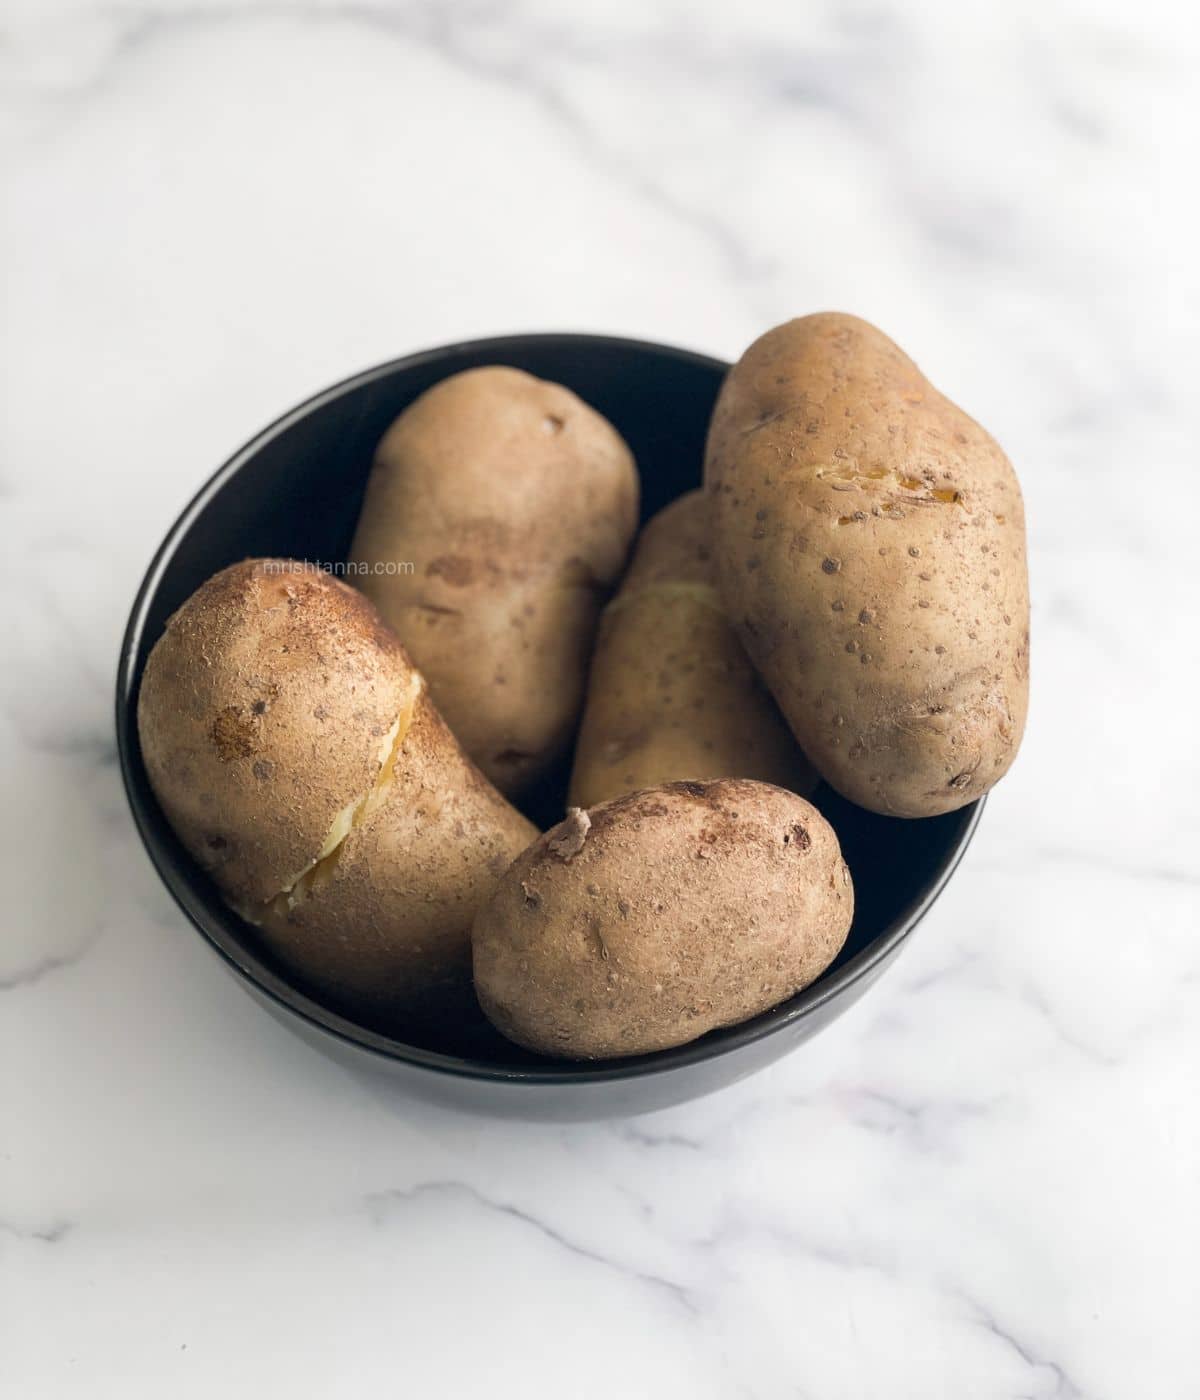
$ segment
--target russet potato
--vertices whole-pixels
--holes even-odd
[[[434,700],[467,752],[502,791],[512,794],[527,788],[569,747],[580,711],[595,628],[607,591],[620,575],[637,521],[639,488],[634,460],[620,436],[605,419],[567,389],[512,368],[493,365],[452,375],[423,394],[395,420],[378,446],[351,552],[359,585],[395,630],[429,682]]]
[[[903,352],[876,328],[851,316],[830,313],[804,317],[770,331],[750,347],[727,376],[715,408],[706,451],[705,481],[713,506],[713,543],[721,595],[739,634],[805,752],[824,778],[845,797],[871,810],[899,817],[934,816],[978,799],[1009,769],[1023,734],[1028,696],[1029,604],[1022,497],[1014,471],[1000,447],[980,426],[937,391]]]
[[[164,812],[185,847],[280,960],[339,1009],[374,1022],[425,1026],[459,1014],[471,1003],[469,930],[475,913],[513,857],[537,834],[534,827],[504,800],[467,758],[441,718],[403,648],[362,594],[312,567],[285,560],[249,560],[226,569],[204,584],[173,616],[148,658],[139,695],[139,736],[147,773]]]
[[[846,940],[853,913],[853,887],[835,833],[819,812],[803,798],[766,783],[731,779],[670,784],[626,795],[586,811],[577,808],[515,860],[477,916],[473,932],[475,986],[483,1010],[503,1034],[527,1048],[555,1057],[587,1059],[629,1056],[681,1045],[714,1029],[750,1019],[787,999],[826,970]]]
[[[574,761],[570,803],[584,808],[631,791],[677,780],[741,777],[763,780],[807,795],[816,786],[816,777],[738,640],[716,589],[709,538],[709,501],[702,491],[692,491],[665,507],[643,529],[621,589],[602,617],[589,676],[588,694]]]

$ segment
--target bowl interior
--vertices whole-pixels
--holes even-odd
[[[136,697],[142,668],[167,619],[205,579],[223,567],[248,556],[288,556],[332,564],[345,559],[375,446],[392,419],[425,389],[450,374],[477,365],[504,363],[563,383],[609,418],[628,441],[640,466],[643,520],[680,494],[700,485],[704,437],[725,364],[665,346],[592,336],[530,335],[448,346],[375,368],[317,396],[264,431],[216,473],[182,514],[152,562],[131,614],[118,674],[117,729],[122,768],[134,817],[152,859],[177,902],[218,951],[262,992],[337,1036],[383,1055],[483,1077],[577,1080],[635,1073],[712,1055],[788,1023],[836,994],[906,934],[936,895],[971,835],[980,804],[923,821],[898,821],[860,810],[823,786],[813,799],[836,829],[855,882],[856,913],[845,949],[817,983],[754,1022],[712,1033],[689,1047],[599,1066],[550,1062],[527,1054],[496,1035],[417,1045],[347,1021],[274,965],[250,927],[231,913],[176,840],[150,792],[136,737]],[[521,804],[541,827],[563,815],[566,765]]]

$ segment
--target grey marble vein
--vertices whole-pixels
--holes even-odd
[[[45,954],[22,968],[0,975],[0,992],[14,991],[35,986],[59,971],[75,967],[86,957],[100,937],[98,930],[68,952]]]
[[[704,1152],[704,1144],[696,1138],[682,1133],[666,1131],[658,1133],[635,1121],[628,1121],[621,1124],[618,1129],[619,1134],[625,1141],[653,1149],[665,1148],[693,1152]]]
[[[1065,1368],[1059,1363],[1043,1355],[1030,1343],[1021,1339],[1010,1327],[1002,1324],[995,1315],[982,1305],[978,1299],[958,1289],[953,1289],[971,1309],[974,1322],[1009,1348],[1034,1376],[1043,1372],[1055,1387],[1050,1391],[1029,1392],[1030,1400],[1088,1400],[1087,1394],[1077,1386]]]
[[[377,1223],[383,1223],[390,1207],[416,1204],[432,1198],[452,1201],[465,1199],[486,1212],[519,1221],[569,1253],[591,1262],[626,1278],[648,1286],[665,1294],[690,1314],[702,1311],[691,1289],[669,1278],[628,1266],[618,1259],[590,1248],[567,1236],[544,1220],[524,1209],[505,1201],[493,1199],[466,1182],[436,1181],[374,1194],[367,1199],[367,1211]]]
[[[50,1245],[59,1243],[75,1229],[74,1222],[66,1220],[56,1220],[46,1225],[30,1228],[21,1227],[0,1218],[0,1234],[18,1240],[28,1240]]]
[[[358,25],[380,34],[422,46],[464,73],[511,90],[536,102],[574,144],[580,156],[602,174],[617,181],[647,203],[708,239],[719,253],[728,275],[747,282],[761,278],[771,268],[750,252],[734,227],[710,211],[679,198],[633,160],[601,144],[596,131],[548,74],[546,59],[553,56],[586,57],[588,52],[569,45],[569,32],[556,29],[525,34],[526,45],[536,53],[536,61],[526,62],[469,43],[475,15],[468,11],[465,25],[452,7],[428,0],[393,6],[348,2],[331,8],[263,0],[243,5],[217,4],[160,9],[126,6],[110,11],[118,21],[109,60],[75,96],[77,101],[108,89],[121,62],[142,52],[157,41],[179,36],[182,31],[219,25],[229,27],[265,19]],[[687,55],[671,50],[675,62]]]

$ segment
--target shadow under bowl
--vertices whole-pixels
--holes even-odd
[[[152,561],[134,603],[121,649],[116,696],[116,724],[121,770],[136,826],[159,875],[185,914],[246,988],[279,1020],[330,1055],[360,1068],[374,1068],[422,1097],[476,1111],[531,1119],[574,1120],[602,1118],[662,1108],[731,1084],[788,1052],[846,1010],[890,963],[943,889],[974,833],[984,803],[921,821],[892,820],[853,806],[824,785],[813,798],[836,830],[855,881],[856,909],[852,929],[840,956],[818,981],[782,1005],[750,1021],[669,1051],[599,1064],[551,1061],[532,1056],[495,1034],[447,1044],[409,1043],[344,1018],[277,964],[184,851],[156,803],[142,762],[136,726],[137,690],[146,658],[170,616],[204,580],[230,563],[252,556],[285,556],[333,564],[346,558],[375,446],[394,417],[431,385],[458,371],[486,364],[508,364],[566,385],[610,420],[627,440],[640,466],[643,520],[699,483],[708,419],[727,364],[669,346],[591,335],[529,334],[467,342],[411,355],[358,374],[307,401],[264,430],[215,473],[173,525]],[[566,774],[560,771],[521,804],[538,824],[547,827],[562,816]]]

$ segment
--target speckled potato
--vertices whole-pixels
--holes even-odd
[[[510,367],[485,367],[454,375],[431,388],[399,416],[379,444],[351,553],[359,585],[397,632],[428,681],[435,701],[465,749],[497,786],[509,794],[525,788],[566,750],[578,719],[595,628],[606,591],[620,575],[637,521],[638,481],[632,455],[611,425],[570,391]]]
[[[855,317],[831,313],[805,317],[774,329],[752,345],[727,377],[713,414],[704,477],[713,503],[713,542],[721,593],[741,637],[809,759],[834,788],[863,807],[893,816],[922,817],[949,811],[981,797],[1006,771],[1016,754],[1025,722],[1028,686],[1029,606],[1022,497],[1013,469],[999,446],[981,427],[933,388],[909,358],[878,330]]]
[[[138,699],[139,736],[147,773],[164,812],[186,848],[280,959],[339,1008],[375,1021],[433,1024],[471,1004],[469,930],[476,911],[510,861],[537,833],[476,770],[443,723],[402,646],[362,595],[317,569],[288,560],[250,560],[210,578],[173,616],[148,658]]]
[[[590,670],[588,693],[572,773],[570,802],[584,808],[631,791],[677,780],[740,777],[764,780],[803,794],[814,790],[817,778],[754,670],[727,617],[715,586],[709,537],[709,504],[704,492],[694,490],[659,512],[644,528],[621,590],[603,614]]]
[[[742,1022],[780,1003],[813,981],[833,961],[846,939],[853,913],[853,888],[835,833],[814,807],[793,793],[752,780],[672,783],[621,797],[585,812],[577,808],[518,857],[476,919],[473,936],[475,984],[480,1003],[499,1031],[521,1045],[551,1056],[588,1059],[635,1055],[683,1044],[717,1027]]]

